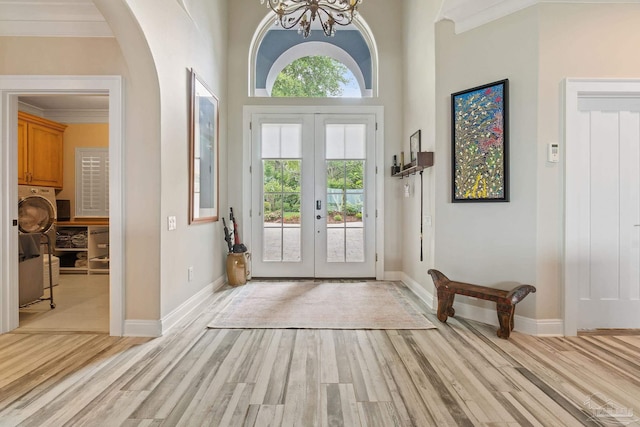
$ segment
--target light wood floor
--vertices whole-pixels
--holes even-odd
[[[518,426],[639,425],[634,413],[640,415],[640,335],[587,336],[568,338],[536,338],[516,333],[507,341],[496,338],[494,327],[457,319],[442,324],[430,313],[426,314],[438,329],[419,331],[240,330],[208,330],[205,326],[234,290],[224,290],[212,295],[205,309],[159,339],[119,338],[96,334],[21,333],[0,335],[0,426],[176,426],[447,426]],[[617,422],[605,418],[605,408],[622,415]]]

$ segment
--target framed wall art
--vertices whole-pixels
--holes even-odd
[[[451,94],[452,132],[452,202],[509,202],[508,181],[508,79]]]
[[[189,167],[190,174],[189,189],[189,223],[213,222],[218,220],[219,200],[219,140],[219,110],[218,99],[193,70],[191,70],[190,140]]]
[[[417,163],[417,154],[421,149],[421,129],[411,135],[410,140],[410,162],[411,162],[410,166],[415,166]]]

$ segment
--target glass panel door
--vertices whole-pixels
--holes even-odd
[[[252,236],[251,240],[252,272],[255,277],[375,277],[375,147],[374,134],[375,121],[373,115],[352,115],[340,116],[304,114],[296,115],[259,114],[252,117]]]
[[[253,275],[260,277],[313,277],[313,246],[309,243],[313,238],[312,201],[303,201],[303,193],[313,192],[313,165],[311,160],[304,160],[304,152],[312,149],[313,136],[311,115],[290,117],[274,115],[260,115],[254,122],[254,147],[252,197],[252,212],[256,212],[252,219],[252,263]]]
[[[316,224],[315,245],[316,249],[315,272],[316,277],[375,277],[375,171],[374,158],[375,150],[374,129],[375,123],[372,116],[342,116],[316,115]],[[317,209],[324,204],[325,210]]]

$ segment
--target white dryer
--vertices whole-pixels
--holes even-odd
[[[18,198],[19,200],[25,197],[33,195],[38,195],[45,198],[52,204],[55,214],[55,218],[57,218],[57,211],[56,204],[55,189],[50,187],[41,187],[26,185],[18,185]]]

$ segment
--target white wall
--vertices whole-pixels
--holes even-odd
[[[244,209],[250,208],[243,206],[241,185],[244,172],[238,167],[242,164],[242,146],[243,136],[242,111],[244,105],[382,105],[385,109],[385,132],[384,169],[386,198],[383,202],[385,207],[385,265],[385,271],[400,271],[402,267],[402,242],[401,209],[396,191],[397,182],[391,179],[389,171],[393,154],[399,153],[403,133],[402,104],[402,16],[403,2],[398,2],[397,7],[387,8],[385,0],[367,0],[359,7],[359,12],[370,27],[377,43],[379,55],[379,97],[355,100],[329,99],[303,99],[249,98],[249,56],[250,44],[255,31],[268,12],[267,8],[260,5],[258,0],[234,0],[229,3],[229,30],[228,92],[233,95],[229,97],[229,142],[228,161],[231,166],[228,172],[229,194],[228,206],[233,206],[237,216],[241,219]],[[240,223],[241,229],[247,230],[247,226]],[[245,233],[242,239],[249,240]]]
[[[537,285],[538,293],[519,304],[518,315],[535,317],[536,301],[546,300],[549,291],[546,285],[536,280],[537,238],[537,147],[538,15],[536,9],[530,8],[467,32],[455,36],[453,23],[447,20],[436,24],[436,108],[437,112],[436,151],[439,155],[435,168],[435,267],[453,280],[511,288],[515,282]],[[451,203],[451,142],[450,93],[508,78],[510,87],[510,203]],[[482,300],[480,303],[489,308],[496,309]]]
[[[510,136],[511,202],[506,204],[450,204],[450,162],[436,164],[436,233],[435,266],[450,277],[463,281],[508,286],[505,282],[516,281],[535,285],[538,292],[519,305],[518,314],[539,320],[563,318],[564,173],[563,162],[552,164],[546,162],[546,147],[551,141],[563,144],[562,83],[567,77],[640,78],[640,58],[629,53],[640,43],[640,9],[635,4],[548,4],[544,3],[524,10],[467,32],[455,35],[451,21],[436,24],[437,72],[437,148],[446,152],[450,146],[450,93],[504,78],[510,78]]]
[[[562,83],[565,78],[640,78],[640,56],[633,54],[640,44],[640,7],[636,4],[543,4],[537,7],[540,19],[539,66],[538,142],[537,149],[538,180],[537,211],[537,283],[545,289],[545,304],[538,304],[537,311],[538,318],[562,317],[564,280],[562,266],[563,259],[564,213],[564,158],[556,165],[546,163],[546,143],[559,142],[563,151]]]
[[[116,38],[34,38],[22,37],[0,38],[0,74],[100,74],[124,75],[125,111],[124,171],[125,175],[125,295],[126,301],[125,318],[130,321],[141,321],[147,325],[156,325],[193,296],[224,276],[223,242],[220,222],[188,227],[188,139],[189,89],[188,70],[193,67],[221,99],[221,157],[226,157],[226,91],[227,1],[194,0],[185,2],[192,16],[181,8],[175,0],[95,0],[96,5],[109,24]],[[221,161],[220,202],[225,205],[226,191],[226,162]],[[178,217],[178,230],[171,232],[166,231],[166,218],[170,214]],[[194,281],[187,282],[187,268],[194,266]]]
[[[157,208],[160,202],[160,188],[157,184],[160,178],[160,103],[158,78],[145,36],[125,0],[94,0],[95,4],[108,22],[119,46],[124,59],[124,91],[125,101],[124,112],[125,140],[123,144],[125,163],[123,168],[124,172],[125,192],[124,196],[125,226],[125,319],[152,321],[160,318],[160,237],[158,231],[160,224],[160,216]],[[104,58],[100,51],[89,50],[81,57],[84,62],[100,61]]]
[[[0,51],[4,57],[0,64],[0,74],[14,75],[122,75],[125,82],[125,110],[129,114],[125,122],[125,160],[126,182],[136,182],[135,186],[128,185],[125,190],[126,228],[129,232],[126,238],[127,255],[125,274],[127,286],[125,290],[126,297],[125,318],[150,319],[159,318],[159,294],[153,287],[159,283],[158,267],[159,241],[152,233],[154,215],[145,214],[142,208],[152,203],[156,194],[153,163],[153,154],[154,130],[149,124],[153,119],[154,111],[160,111],[153,95],[153,75],[149,76],[144,66],[133,67],[127,63],[117,41],[112,38],[53,38],[31,37],[0,37]],[[118,15],[123,26],[131,31],[129,23],[131,17],[125,8],[118,10],[116,2],[111,2],[113,13]],[[144,50],[138,50],[136,55],[139,63],[145,60]],[[150,166],[144,173],[136,166],[143,162]],[[135,35],[131,35],[129,44],[134,45]],[[144,257],[134,256],[144,249]],[[138,143],[127,143],[126,141],[138,141]]]
[[[433,23],[438,12],[439,1],[405,0],[404,5],[403,40],[403,61],[404,65],[403,92],[404,99],[402,136],[401,145],[408,159],[410,135],[421,129],[421,151],[435,151],[435,163],[440,164],[448,161],[448,152],[436,151],[436,122],[435,99],[436,82],[435,33]],[[431,217],[432,225],[423,222],[423,262],[420,261],[420,242],[419,233],[421,222],[420,176],[416,175],[396,181],[393,196],[398,204],[402,205],[403,211],[402,217],[403,263],[402,271],[413,281],[417,283],[429,293],[433,293],[433,284],[426,271],[433,266],[434,226],[434,192],[435,188],[434,167],[423,171],[423,216]],[[402,197],[403,187],[408,182],[412,190],[412,197],[406,198]]]
[[[160,133],[159,148],[160,162],[158,180],[155,184],[160,190],[160,203],[145,207],[147,211],[159,212],[156,234],[160,239],[160,261],[159,265],[161,289],[160,316],[164,319],[197,293],[223,277],[225,253],[221,222],[188,225],[188,165],[189,129],[188,125],[190,96],[189,71],[192,67],[220,99],[220,156],[225,159],[227,146],[226,115],[228,101],[226,81],[227,29],[227,1],[186,0],[186,11],[174,0],[127,0],[144,33],[152,54],[158,77],[160,90]],[[226,205],[226,163],[223,159],[220,163],[220,201],[222,206]],[[177,216],[177,231],[167,231],[167,216]],[[188,269],[192,265],[194,270],[194,279],[188,282]],[[143,162],[138,167],[147,168]]]

